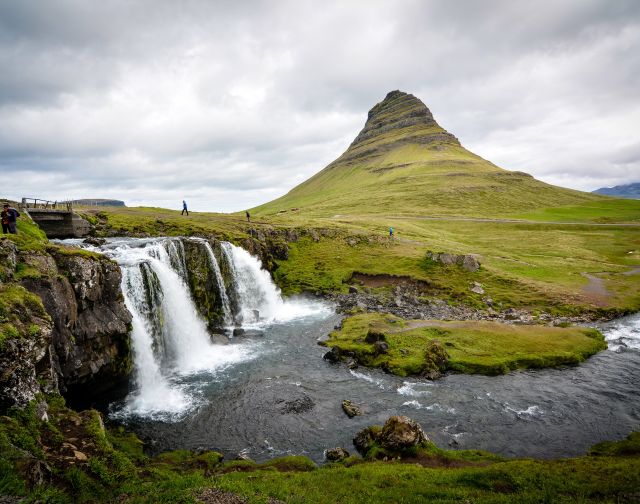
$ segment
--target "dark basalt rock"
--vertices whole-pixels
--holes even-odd
[[[421,374],[428,379],[436,379],[441,377],[446,370],[449,356],[446,350],[439,340],[432,340],[427,345],[425,352],[425,362],[423,370]]]
[[[381,427],[377,426],[370,426],[358,432],[354,438],[353,443],[359,453],[365,456],[371,448],[377,443],[381,431]]]
[[[393,416],[387,420],[380,433],[378,440],[381,446],[386,449],[393,451],[402,451],[426,442],[428,439],[421,427],[417,422],[405,416]]]
[[[336,346],[334,346],[328,352],[324,354],[323,359],[333,363],[337,363],[341,361],[341,359],[342,353],[340,348]]]
[[[349,452],[345,449],[341,447],[335,447],[325,451],[325,457],[327,461],[332,462],[338,462],[343,460],[349,457]]]
[[[396,454],[400,454],[429,441],[426,435],[419,424],[415,421],[405,416],[392,416],[387,420],[382,428],[375,426],[368,427],[357,433],[353,441],[356,448],[363,456],[367,456],[371,449],[377,446],[383,449],[379,455]]]
[[[13,279],[13,275],[17,265],[17,254],[18,252],[15,243],[7,238],[0,238],[0,280],[5,281]]]
[[[83,243],[95,246],[100,246],[105,244],[107,239],[95,237],[88,237],[83,240]]]
[[[298,414],[307,412],[314,408],[315,404],[311,398],[305,394],[301,395],[303,396],[290,400],[282,400],[276,401],[281,404],[280,411],[283,414]]]
[[[28,259],[32,264],[39,263],[38,269],[46,274],[39,278],[26,278],[22,283],[30,291],[39,296],[53,323],[52,334],[52,367],[59,378],[59,390],[70,395],[96,394],[116,386],[127,379],[132,368],[130,345],[130,325],[132,317],[125,305],[120,287],[121,273],[118,265],[106,258],[97,258],[54,251],[49,255],[38,257],[31,255]]]
[[[374,344],[374,353],[377,355],[383,354],[387,353],[389,349],[389,345],[385,342],[381,341],[376,341]]]
[[[376,332],[378,331],[369,330],[365,338],[365,342],[371,344],[378,342],[385,342],[386,338],[384,333]]]

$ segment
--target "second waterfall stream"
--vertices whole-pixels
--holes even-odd
[[[112,239],[97,249],[118,262],[122,270],[122,289],[127,307],[132,314],[132,341],[135,373],[133,389],[125,400],[111,413],[120,417],[151,417],[167,420],[178,419],[198,405],[198,392],[194,387],[193,375],[202,375],[204,384],[218,373],[239,362],[255,358],[267,341],[234,339],[232,335],[246,329],[255,331],[272,324],[317,314],[319,310],[328,310],[327,305],[301,300],[285,301],[260,261],[241,248],[227,242],[219,242],[214,245],[204,239],[183,238],[125,239]],[[222,335],[215,340],[211,337],[216,334]]]

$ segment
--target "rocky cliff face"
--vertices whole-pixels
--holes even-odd
[[[119,267],[111,261],[97,255],[51,247],[48,252],[15,250],[15,261],[11,261],[14,245],[5,243],[0,249],[4,281],[0,287],[3,292],[24,290],[22,302],[14,295],[5,304],[18,312],[23,319],[20,324],[14,323],[15,331],[7,337],[0,348],[0,389],[5,395],[2,406],[23,406],[43,391],[61,391],[68,397],[104,391],[126,379],[131,371],[130,340],[129,336],[131,316],[125,306],[120,287],[121,275]]]
[[[131,370],[130,343],[129,335],[131,315],[126,308],[120,287],[121,273],[117,265],[106,258],[102,258],[53,252],[51,268],[56,274],[35,280],[24,281],[25,287],[40,297],[54,324],[53,337],[56,359],[56,370],[59,374],[61,391],[70,395],[87,392],[100,392],[127,378]]]
[[[377,104],[369,111],[367,120],[364,127],[343,155],[333,163],[349,161],[362,161],[385,153],[400,146],[408,144],[447,144],[459,146],[460,144],[456,137],[440,127],[425,104],[413,95],[399,91],[390,91],[383,101]]]
[[[224,313],[222,300],[217,279],[210,264],[210,260],[204,241],[182,240],[188,276],[188,282],[191,293],[198,309],[207,322],[210,329],[221,328],[224,324]],[[212,248],[219,247],[216,241],[210,240]]]

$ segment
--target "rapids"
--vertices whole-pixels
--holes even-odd
[[[122,265],[124,299],[133,316],[134,379],[126,396],[112,398],[103,408],[111,418],[130,427],[144,439],[152,453],[170,449],[216,449],[230,458],[241,452],[257,460],[285,454],[306,454],[320,463],[325,449],[341,445],[352,451],[351,438],[365,426],[383,423],[390,415],[405,414],[419,421],[431,439],[443,447],[484,449],[508,456],[551,457],[582,455],[596,441],[620,439],[640,427],[640,313],[602,325],[609,348],[579,366],[515,372],[497,377],[451,374],[435,382],[415,378],[405,379],[362,367],[351,371],[343,365],[332,365],[321,359],[326,349],[316,344],[341,320],[328,303],[308,298],[284,299],[256,258],[230,243],[218,243],[216,250],[202,240],[204,256],[215,273],[225,315],[217,337],[212,337],[189,292],[182,239],[113,239],[98,249]],[[363,407],[364,415],[350,419],[341,410],[341,400],[349,399]],[[245,332],[232,337],[233,329],[241,324]],[[223,272],[231,272],[232,282],[223,280]]]

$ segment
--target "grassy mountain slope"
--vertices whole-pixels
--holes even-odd
[[[465,149],[455,137],[439,126],[426,106],[413,95],[394,90],[370,110],[365,126],[346,152],[324,169],[280,198],[253,209],[252,214],[265,216],[295,209],[309,217],[329,217],[336,214],[439,215],[502,217],[543,208],[599,202],[606,199],[596,195],[553,186],[539,181],[524,173],[504,170]]]

